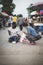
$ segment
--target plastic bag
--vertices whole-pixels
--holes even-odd
[[[20,42],[26,42],[27,41],[26,36],[27,35],[23,33],[20,39]]]

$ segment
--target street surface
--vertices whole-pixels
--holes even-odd
[[[8,34],[7,29],[3,30],[4,29],[0,30],[0,65],[43,65],[43,38],[36,42],[38,44],[34,45],[29,45],[29,42],[25,43],[19,43],[15,44],[13,43],[9,43],[8,40],[9,35]],[[43,36],[42,35],[42,37],[43,37]]]

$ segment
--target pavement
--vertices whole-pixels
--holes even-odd
[[[1,30],[0,31],[0,65],[43,65],[43,38],[36,42],[38,44],[34,45],[29,45],[29,42],[21,43],[20,42],[16,44],[12,43],[9,43],[8,40],[9,34],[8,36],[7,27],[4,31],[3,29]],[[43,37],[43,36],[42,35],[42,37]]]

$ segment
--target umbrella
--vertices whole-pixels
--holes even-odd
[[[43,10],[40,10],[40,15],[43,15]]]
[[[5,16],[10,16],[8,14],[4,12],[0,12],[1,14]]]
[[[35,11],[31,12],[30,16],[31,15],[37,15],[37,13],[38,12]]]
[[[33,3],[32,7],[34,11],[37,10],[43,10],[43,2],[39,2],[34,4]]]

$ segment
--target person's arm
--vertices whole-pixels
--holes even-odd
[[[23,31],[24,34],[29,34],[27,32]]]
[[[20,32],[18,29],[17,35],[20,37],[21,37]]]
[[[17,34],[19,38],[20,36],[21,38],[21,35]]]
[[[11,32],[8,30],[9,35],[11,35]]]

